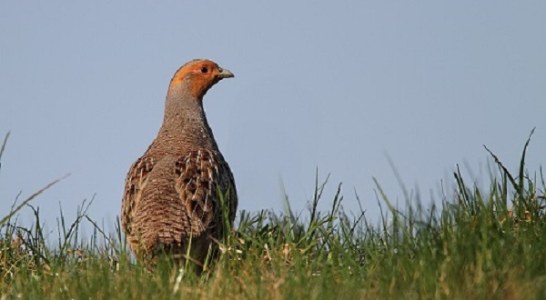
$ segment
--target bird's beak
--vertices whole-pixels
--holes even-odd
[[[230,71],[226,69],[219,68],[219,72],[218,77],[222,79],[225,78],[230,78],[234,77],[234,74]]]

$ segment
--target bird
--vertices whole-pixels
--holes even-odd
[[[129,245],[136,258],[148,265],[154,265],[161,253],[167,254],[174,258],[176,262],[193,262],[200,271],[207,260],[217,255],[219,242],[227,234],[234,221],[238,200],[234,178],[231,170],[220,151],[207,120],[203,104],[203,99],[208,90],[222,79],[235,77],[233,73],[209,59],[194,59],[184,64],[174,73],[167,91],[163,122],[157,135],[143,155],[132,164],[127,174],[122,202],[121,221],[123,230]]]

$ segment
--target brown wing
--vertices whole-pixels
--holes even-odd
[[[235,218],[238,203],[238,199],[237,195],[236,186],[233,175],[229,166],[222,156],[219,154],[219,159],[222,163],[219,164],[219,173],[221,174],[218,186],[219,186],[218,191],[223,195],[225,206],[229,209],[228,214],[229,221],[232,226]]]
[[[192,236],[198,236],[206,232],[210,233],[215,238],[219,238],[223,231],[223,223],[220,199],[219,195],[226,195],[224,203],[228,204],[230,222],[232,224],[237,202],[234,180],[230,170],[220,154],[213,151],[202,149],[191,151],[185,156],[176,162],[175,174],[178,176],[175,183],[175,187],[183,204],[186,208],[191,226]]]
[[[125,186],[124,196],[122,202],[122,226],[127,236],[131,237],[133,233],[132,226],[132,220],[134,208],[139,204],[141,193],[148,174],[152,171],[155,161],[153,157],[147,156],[143,156],[136,161],[131,167],[127,175]]]

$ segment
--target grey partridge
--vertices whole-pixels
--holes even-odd
[[[130,247],[138,259],[143,259],[146,263],[154,260],[159,253],[165,252],[182,261],[192,261],[199,267],[203,265],[207,255],[217,249],[218,242],[226,232],[226,224],[233,224],[238,201],[234,179],[231,170],[221,154],[207,121],[203,105],[203,97],[210,88],[222,79],[234,77],[231,72],[218,66],[215,62],[203,59],[196,59],[185,64],[177,70],[170,82],[167,94],[163,123],[155,139],[144,154],[131,166],[127,176],[122,205],[122,226]]]

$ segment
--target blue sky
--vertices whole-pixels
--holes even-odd
[[[296,209],[303,209],[312,195],[316,167],[322,178],[331,173],[323,208],[327,207],[338,182],[343,182],[344,206],[348,211],[357,211],[356,191],[369,218],[377,218],[378,208],[372,177],[376,177],[394,201],[403,201],[403,196],[387,158],[391,158],[407,187],[415,191],[417,186],[425,203],[438,196],[441,184],[450,195],[453,171],[459,163],[470,180],[486,183],[488,157],[482,145],[490,148],[515,172],[525,140],[533,126],[537,128],[527,158],[532,173],[545,163],[546,125],[546,1],[367,1],[308,3],[289,1],[194,1],[141,2],[128,4],[94,1],[65,3],[58,1],[27,3],[23,1],[0,1],[0,135],[12,131],[0,172],[0,214],[5,215],[19,191],[22,199],[67,172],[72,175],[39,197],[33,204],[40,207],[43,221],[54,227],[60,208],[71,217],[83,199],[95,198],[88,214],[109,228],[119,213],[125,175],[131,163],[145,151],[161,124],[166,88],[173,73],[180,65],[193,58],[211,58],[237,76],[219,83],[205,97],[205,108],[217,140],[236,177],[241,210],[282,209],[282,186]],[[20,221],[31,220],[27,210]]]

